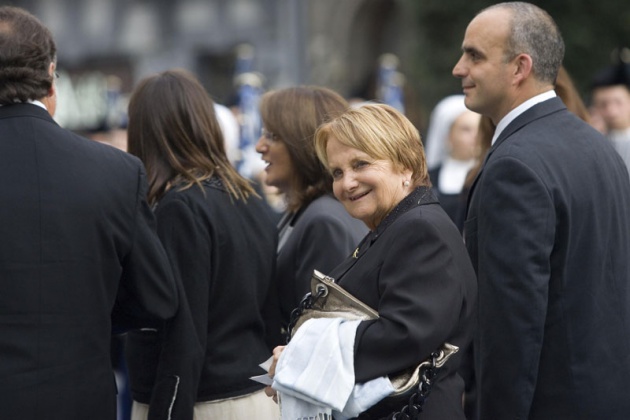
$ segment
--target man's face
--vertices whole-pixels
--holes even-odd
[[[473,19],[467,28],[462,46],[463,54],[453,70],[453,75],[462,80],[462,85],[466,106],[471,110],[491,118],[495,124],[513,108],[510,94],[511,90],[511,75],[514,70],[514,63],[505,61],[505,47],[509,32],[509,24],[510,15],[507,10],[495,9],[484,12]]]
[[[621,130],[630,128],[630,91],[625,85],[614,85],[616,86],[601,87],[595,88],[593,92],[593,106],[595,110],[603,119],[608,130]]]

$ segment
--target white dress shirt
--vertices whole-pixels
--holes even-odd
[[[492,139],[492,146],[495,142],[504,129],[515,119],[524,112],[535,105],[547,100],[557,96],[554,90],[551,90],[538,95],[531,98],[512,110],[508,114],[503,117],[497,125],[494,135]]]

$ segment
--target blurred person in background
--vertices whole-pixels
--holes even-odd
[[[297,86],[268,92],[263,95],[260,102],[260,110],[263,126],[262,133],[256,145],[256,149],[267,164],[265,171],[265,183],[280,190],[285,197],[287,210],[279,223],[279,241],[277,255],[277,273],[283,323],[288,323],[291,312],[310,289],[310,280],[314,269],[326,273],[333,268],[354,250],[367,230],[364,224],[350,216],[332,194],[332,177],[318,159],[314,149],[313,137],[316,129],[322,123],[346,110],[348,105],[345,99],[330,89],[313,86]]]
[[[0,10],[0,175],[4,181],[0,194],[0,396],[1,418],[26,420],[58,420],[79,419],[112,420],[116,419],[116,388],[110,353],[111,334],[133,328],[150,327],[174,315],[178,306],[178,298],[167,256],[155,232],[154,219],[146,200],[147,185],[143,166],[139,160],[117,149],[88,140],[58,126],[53,119],[57,105],[56,84],[56,47],[50,32],[37,18],[22,9],[4,6]]]
[[[600,116],[604,123],[606,136],[611,142],[630,170],[630,65],[620,58],[618,64],[604,69],[595,75],[592,85],[592,106],[596,114]]]
[[[185,70],[170,70],[143,79],[133,91],[129,105],[129,152],[137,156],[145,163],[150,184],[148,199],[156,214],[159,234],[173,268],[184,299],[176,318],[154,330],[130,333],[127,342],[127,354],[134,402],[132,416],[133,420],[166,418],[203,420],[210,419],[276,418],[279,410],[262,392],[263,386],[248,378],[265,372],[257,364],[269,357],[271,348],[281,340],[274,270],[277,233],[260,197],[256,195],[249,181],[239,175],[226,156],[223,136],[213,108],[213,102],[196,78]]]
[[[477,137],[480,115],[465,108],[464,95],[452,95],[441,100],[434,109],[431,116],[428,135],[433,137],[426,142],[433,145],[441,141],[445,155],[437,165],[429,171],[429,175],[440,204],[459,229],[462,230],[466,203],[461,194],[467,174],[474,164],[478,154]]]

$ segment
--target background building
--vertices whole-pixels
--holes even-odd
[[[10,3],[26,8],[40,18],[53,32],[59,48],[58,65],[61,76],[59,83],[61,101],[57,121],[71,129],[93,129],[104,124],[114,125],[126,108],[125,98],[137,81],[148,74],[174,67],[182,67],[194,72],[218,102],[233,106],[237,99],[236,72],[252,71],[262,76],[263,89],[302,83],[325,85],[337,90],[345,96],[371,99],[375,97],[379,57],[384,53],[403,55],[410,45],[400,41],[405,2],[389,0],[154,0],[24,0]],[[249,45],[250,58],[244,59],[239,55],[247,55],[243,44]]]
[[[301,83],[329,86],[349,98],[378,99],[383,92],[379,85],[379,60],[383,54],[395,54],[399,59],[396,78],[407,115],[424,134],[431,108],[444,96],[459,92],[459,82],[449,74],[459,55],[465,27],[475,13],[496,1],[486,0],[11,0],[3,2],[27,8],[53,30],[59,49],[61,103],[57,120],[68,128],[83,129],[124,118],[125,96],[139,79],[151,73],[180,66],[194,72],[218,102],[233,106],[239,98],[234,76],[241,71],[253,71],[262,76],[262,90]],[[590,78],[596,70],[608,64],[613,48],[630,45],[630,9],[624,0],[531,0],[550,12],[558,22],[567,44],[565,65],[587,100]],[[243,43],[251,46],[249,59],[237,59]]]

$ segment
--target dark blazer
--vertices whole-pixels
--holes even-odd
[[[359,242],[369,230],[363,222],[350,216],[340,202],[330,195],[323,195],[312,202],[296,215],[288,215],[290,220],[285,219],[280,223],[288,222],[292,230],[284,242],[281,235],[281,243],[277,258],[277,274],[282,318],[285,325],[289,322],[290,315],[293,309],[297,307],[304,295],[310,291],[310,281],[314,269],[324,273],[328,272],[340,263],[354,251]]]
[[[159,235],[167,251],[177,278],[181,282],[186,300],[176,318],[166,323],[158,332],[138,331],[129,333],[127,344],[130,375],[134,400],[150,404],[150,419],[192,419],[193,403],[240,396],[262,389],[262,385],[248,378],[265,373],[258,365],[270,357],[272,346],[279,344],[279,337],[268,338],[268,332],[280,330],[279,314],[275,276],[275,254],[277,243],[277,231],[270,219],[263,199],[252,196],[246,201],[233,199],[218,178],[214,177],[202,182],[203,190],[196,185],[184,190],[174,187],[163,196],[156,209]]]
[[[408,196],[362,241],[356,258],[351,257],[329,273],[343,288],[379,312],[379,320],[361,322],[357,330],[355,345],[355,380],[360,383],[417,365],[445,342],[464,348],[468,345],[472,336],[472,325],[476,301],[476,285],[474,272],[459,231],[438,203],[431,187],[420,187]],[[425,420],[464,419],[461,399],[465,383],[457,373],[462,351],[448,361],[436,380],[421,417]],[[407,398],[387,398],[362,415],[360,419],[377,419],[401,408],[409,402]]]
[[[630,379],[630,185],[623,161],[601,135],[566,109],[558,97],[536,105],[519,116],[500,134],[472,188],[465,230],[465,241],[478,276],[479,290],[478,332],[474,341],[476,383],[479,396],[477,410],[479,419],[604,419],[628,419],[630,403],[626,390]]]
[[[146,184],[143,166],[139,160],[117,149],[82,138],[58,126],[45,109],[33,104],[17,104],[0,107],[0,266],[0,418],[25,420],[86,419],[112,420],[116,418],[116,389],[110,358],[110,342],[112,327],[119,330],[171,317],[177,309],[177,298],[171,270],[165,253],[154,230],[154,219],[145,200]],[[112,311],[115,307],[116,324],[112,326]]]

